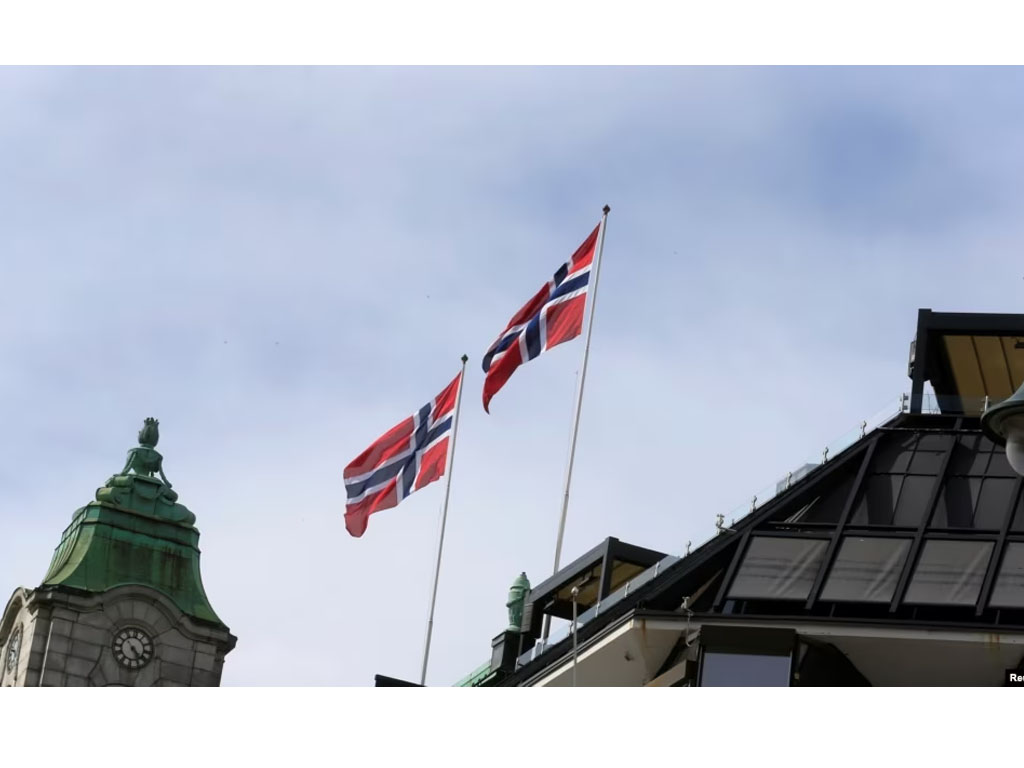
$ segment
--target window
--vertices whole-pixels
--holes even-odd
[[[791,660],[790,655],[773,655],[714,652],[704,651],[701,674],[701,687],[727,687],[731,686],[754,687],[788,687],[790,683],[790,674]]]
[[[988,476],[994,476],[1016,478],[1017,474],[1010,466],[1006,457],[1005,450],[1000,448],[992,453],[992,457],[987,472]]]
[[[867,479],[867,489],[862,493],[860,501],[852,518],[853,523],[859,525],[871,524],[880,525],[888,525],[892,523],[895,507],[903,481],[904,475],[877,474]]]
[[[756,536],[751,539],[749,547],[727,596],[733,598],[805,600],[808,596],[823,559],[827,542],[821,539],[787,538],[764,536]]]
[[[1011,542],[1007,546],[994,586],[989,605],[993,607],[1024,608],[1024,543]]]
[[[985,571],[993,550],[993,542],[941,540],[926,541],[905,598],[907,603],[950,605],[974,605],[977,601]]]
[[[825,583],[821,599],[833,601],[850,601],[887,603],[891,601],[910,547],[910,539],[866,538],[848,536],[843,539],[838,555]]]
[[[883,443],[879,446],[874,464],[877,472],[903,473],[907,472],[917,440],[917,435],[895,434],[887,437]]]
[[[847,466],[838,468],[824,478],[814,483],[813,495],[808,495],[790,505],[784,505],[773,519],[774,522],[797,523],[822,523],[833,524],[838,523],[852,489],[858,464],[848,461]],[[807,472],[803,469],[793,473],[791,482],[794,486]],[[778,489],[780,493],[787,488],[787,481],[783,480]],[[816,470],[819,465],[806,465]]]
[[[950,463],[949,472],[954,475],[973,475],[980,476],[985,474],[990,458],[991,443],[985,441],[988,445],[982,445],[981,435],[962,435],[956,446]]]
[[[992,529],[997,530],[1001,528],[1004,520],[1010,510],[1011,498],[1015,485],[1015,479],[986,477],[982,486],[980,497],[975,511],[974,528]]]
[[[982,482],[982,477],[949,477],[946,482],[935,511],[932,524],[939,527],[971,527],[975,508],[980,494]]]
[[[935,482],[935,478],[930,476],[907,476],[904,480],[893,519],[893,526],[917,527],[925,515]]]
[[[932,525],[938,527],[954,527],[999,530],[1009,510],[1015,484],[1015,479],[996,477],[953,476],[947,479],[932,520]]]

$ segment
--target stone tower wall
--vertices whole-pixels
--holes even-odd
[[[140,585],[113,588],[99,595],[76,594],[60,589],[18,590],[9,604],[0,628],[0,643],[6,645],[16,627],[22,626],[22,650],[15,675],[0,678],[0,685],[35,686],[219,686],[225,654],[234,646],[235,638],[223,628],[195,620],[184,614],[158,591]],[[142,631],[151,643],[151,658],[137,668],[128,668],[117,660],[114,648],[118,632],[130,629]]]

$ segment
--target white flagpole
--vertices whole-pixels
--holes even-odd
[[[439,577],[452,475],[453,471],[455,442],[456,441],[465,371],[468,356],[463,355],[461,359],[462,363],[453,421],[451,438],[449,444],[445,467],[446,471],[446,482],[445,493],[442,507],[441,526],[438,549],[428,621],[420,683],[425,686],[425,681],[428,663],[436,599]]]
[[[594,279],[589,298],[589,314],[585,344],[576,401],[567,472],[555,553],[553,573],[557,573],[560,563],[560,558],[568,509],[571,481],[582,403],[596,303],[600,268],[602,259],[603,247],[607,218],[611,208],[605,204],[599,232],[595,258],[592,270]],[[550,625],[550,616],[545,616],[543,639],[547,638]]]

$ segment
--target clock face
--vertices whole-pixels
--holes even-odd
[[[13,672],[17,665],[20,653],[21,639],[21,627],[18,627],[13,633],[9,642],[6,658],[6,668],[9,673]]]
[[[146,632],[135,627],[127,627],[120,630],[115,636],[112,647],[115,658],[121,665],[129,669],[137,669],[143,667],[151,660],[153,653],[152,642]]]

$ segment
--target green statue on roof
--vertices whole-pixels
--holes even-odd
[[[163,471],[162,464],[163,457],[155,448],[159,440],[159,423],[154,417],[146,418],[138,436],[139,445],[129,450],[125,465],[120,474],[113,476],[96,493],[96,500],[113,506],[188,526],[192,526],[196,520],[194,514],[181,504],[177,504],[178,495],[172,488]]]
[[[525,572],[522,572],[515,580],[511,586],[506,604],[509,614],[509,624],[508,631],[520,632],[524,608],[527,596],[530,590],[530,583]]]
[[[151,477],[158,474],[168,490],[173,486],[167,479],[162,468],[162,455],[154,449],[159,440],[159,421],[151,417],[145,419],[144,424],[138,435],[139,447],[135,447],[129,450],[127,460],[120,475],[127,475],[131,469],[140,476]],[[176,499],[178,494],[171,491]]]

